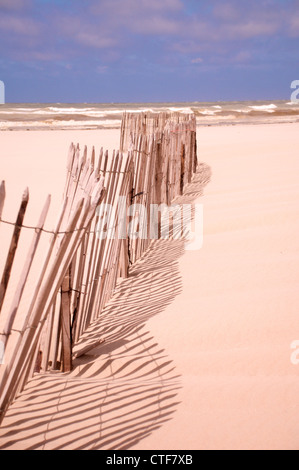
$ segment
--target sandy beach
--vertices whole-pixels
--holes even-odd
[[[60,209],[66,177],[66,166],[69,147],[71,143],[79,144],[82,151],[86,144],[90,157],[92,146],[99,155],[101,147],[110,152],[119,147],[119,130],[109,130],[102,131],[97,130],[93,131],[86,130],[82,131],[63,131],[59,130],[43,131],[31,131],[1,132],[1,145],[0,178],[6,182],[7,200],[8,206],[6,211],[7,215],[16,213],[21,195],[27,185],[30,191],[30,203],[26,217],[28,223],[34,223],[48,194],[52,196],[50,216],[50,221],[55,220],[55,212]]]
[[[98,322],[90,327],[86,334],[86,341],[92,336],[105,335],[106,343],[76,361],[73,373],[35,376],[18,399],[10,408],[0,428],[0,449],[190,449],[299,449],[299,366],[291,363],[291,343],[299,339],[299,194],[298,123],[197,127],[199,171],[179,202],[204,204],[204,244],[200,251],[185,252],[182,241],[156,242],[151,249],[132,269],[132,275],[123,281]],[[7,205],[2,218],[14,219],[23,189],[28,185],[33,196],[25,223],[34,223],[48,193],[53,195],[48,222],[53,224],[62,197],[68,148],[71,142],[90,147],[113,149],[119,146],[119,130],[98,130],[94,131],[63,131],[1,132],[0,178],[7,182]]]

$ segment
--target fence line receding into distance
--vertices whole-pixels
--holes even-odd
[[[6,194],[4,181],[0,187],[0,230],[11,225],[11,241],[3,264],[0,288],[0,343],[5,354],[4,360],[0,368],[0,423],[8,407],[35,373],[51,371],[70,372],[73,358],[87,352],[87,348],[79,349],[75,347],[87,327],[100,316],[103,309],[113,294],[118,279],[128,277],[130,264],[136,262],[149,247],[151,240],[148,226],[140,227],[141,219],[136,218],[137,229],[147,235],[139,238],[130,237],[128,227],[134,223],[134,214],[127,215],[122,221],[112,215],[108,208],[117,206],[120,199],[124,202],[126,214],[129,207],[144,207],[149,217],[151,204],[170,204],[175,197],[183,193],[184,186],[190,181],[197,168],[196,133],[195,115],[175,113],[143,114],[128,113],[123,116],[120,140],[120,149],[111,156],[102,150],[97,158],[93,149],[89,157],[86,147],[82,154],[78,146],[71,145],[68,156],[66,185],[61,209],[54,231],[44,230],[50,203],[50,196],[46,201],[36,227],[26,227],[23,222],[29,199],[28,189],[24,192],[16,222],[2,220]],[[20,273],[14,272],[15,258],[18,254],[18,246],[24,230],[31,229],[32,238]],[[105,214],[106,226],[118,233],[121,222],[126,228],[126,236],[98,237],[98,229]],[[32,269],[45,235],[47,236],[47,248],[43,252],[42,262],[38,261],[39,274],[26,292]],[[7,299],[11,278],[17,278],[17,282],[12,295]],[[96,347],[94,342],[88,349]],[[102,210],[98,211],[99,204]]]

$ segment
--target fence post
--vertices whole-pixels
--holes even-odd
[[[184,143],[181,143],[181,147],[180,158],[181,162],[180,177],[180,195],[184,194],[183,193],[184,187],[185,167],[185,147]]]
[[[70,267],[67,273],[64,278],[61,289],[61,309],[60,313],[61,317],[61,323],[62,345],[62,368],[63,372],[70,372],[72,369],[72,344],[71,325],[70,298],[70,293],[71,295],[70,286]]]
[[[16,252],[19,240],[23,222],[27,207],[29,199],[29,191],[27,187],[23,195],[21,204],[15,225],[15,226],[5,266],[2,277],[0,288],[0,311],[1,311],[3,304],[8,284],[10,277],[14,259]]]

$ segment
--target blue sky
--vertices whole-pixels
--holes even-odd
[[[0,79],[6,83],[6,102],[122,102],[209,101],[259,99],[287,99],[290,95],[290,83],[299,78],[299,0],[99,0],[0,0]]]

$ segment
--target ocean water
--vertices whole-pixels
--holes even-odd
[[[284,100],[277,101],[245,101],[223,102],[159,103],[130,103],[90,104],[8,104],[0,105],[0,130],[24,130],[89,129],[120,128],[122,113],[127,112],[172,112],[195,113],[198,125],[202,126],[221,125],[272,123],[299,122],[299,104]]]

